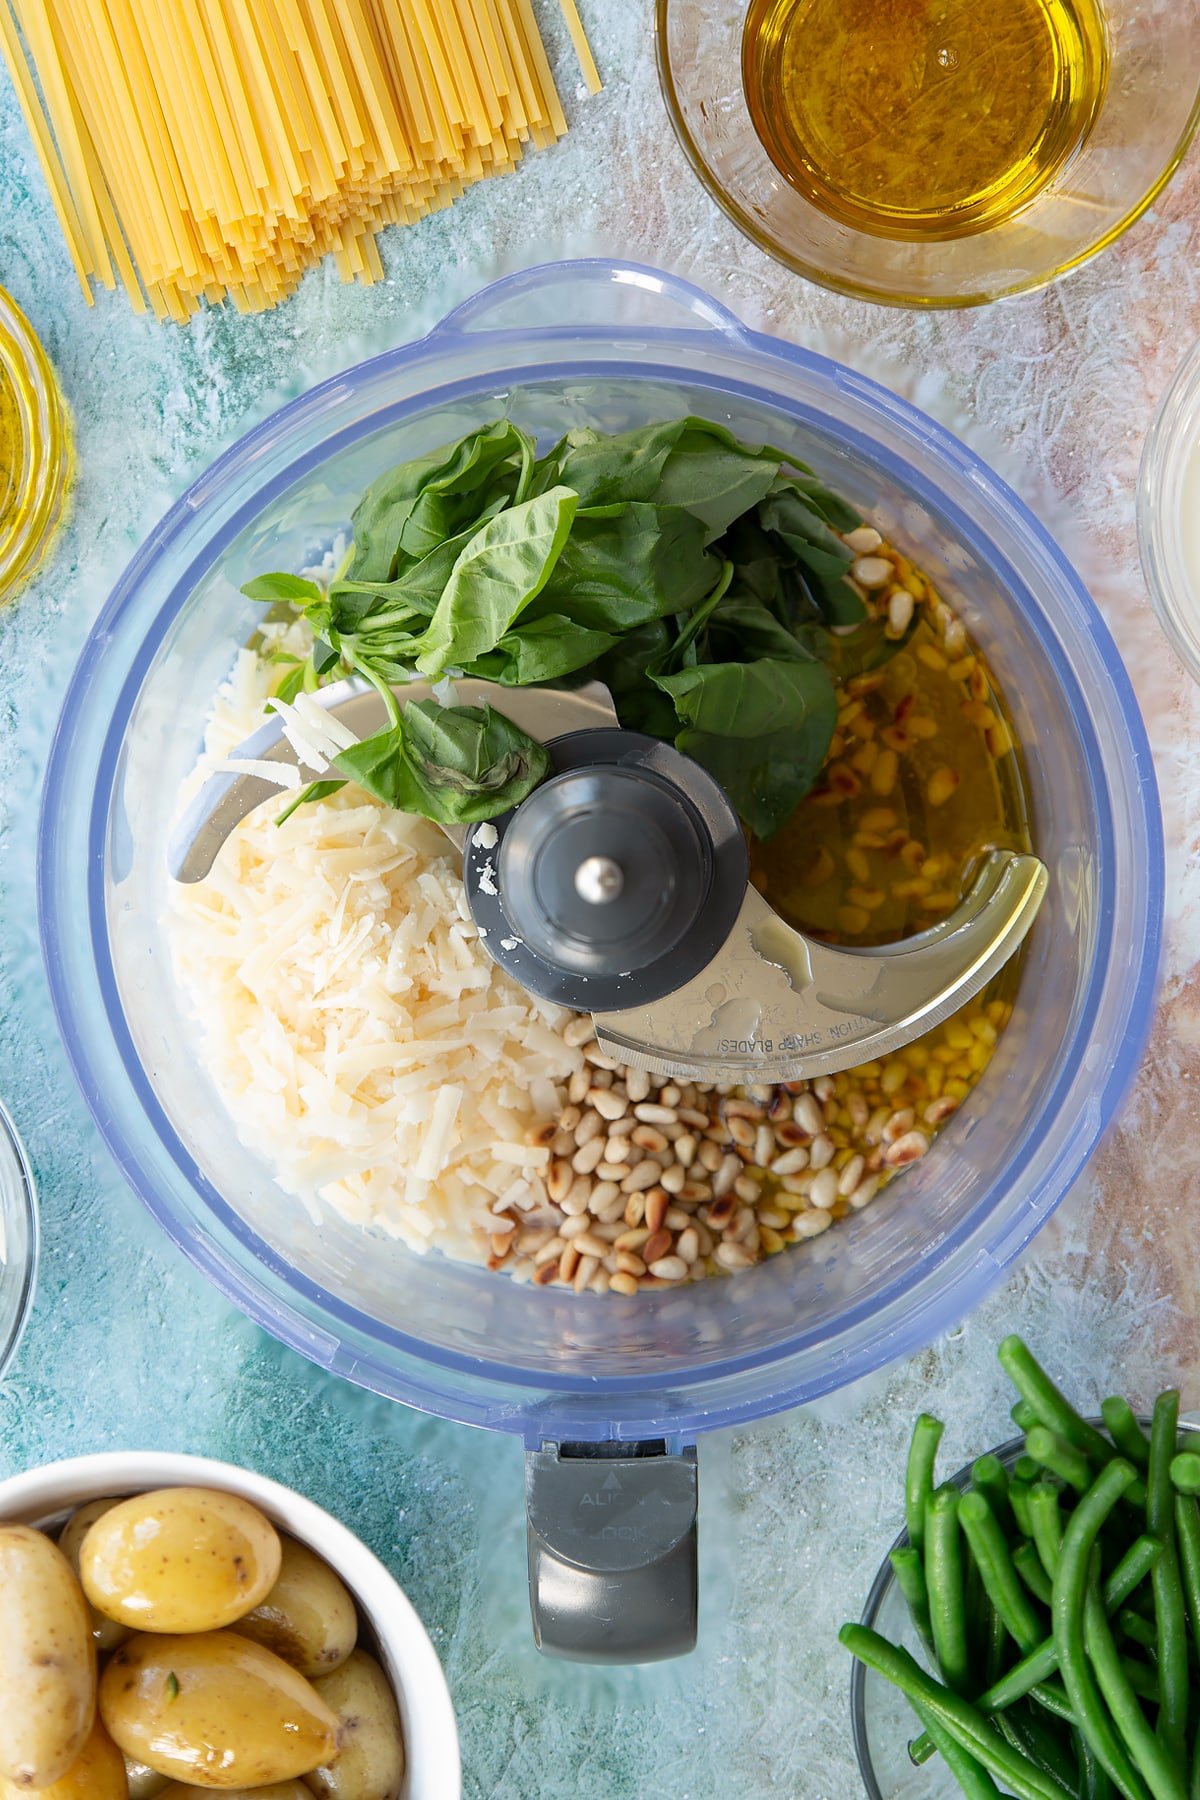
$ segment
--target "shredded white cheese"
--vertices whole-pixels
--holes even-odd
[[[351,784],[331,800],[302,807],[280,828],[268,804],[236,828],[203,884],[171,886],[171,938],[175,969],[199,1025],[204,1055],[244,1144],[272,1164],[281,1187],[311,1209],[328,1204],[346,1218],[402,1239],[417,1251],[435,1245],[453,1256],[486,1260],[500,1211],[544,1206],[547,1150],[527,1144],[532,1128],[557,1112],[582,1054],[561,1041],[568,1012],[526,994],[483,951],[465,900],[457,854],[436,826],[380,806]],[[201,778],[261,723],[271,670],[243,651],[216,701]],[[296,701],[297,723],[320,744],[319,722]]]

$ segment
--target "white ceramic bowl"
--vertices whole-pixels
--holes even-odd
[[[0,1482],[0,1521],[48,1526],[90,1499],[138,1493],[163,1487],[195,1485],[227,1490],[253,1502],[276,1524],[317,1552],[344,1580],[374,1634],[378,1652],[398,1698],[406,1742],[407,1772],[401,1800],[461,1800],[461,1769],[456,1725],[448,1687],[437,1655],[415,1610],[386,1568],[355,1535],[325,1511],[292,1490],[252,1472],[211,1459],[157,1452],[115,1452],[90,1455],[48,1465]]]
[[[1140,471],[1138,501],[1138,533],[1143,566],[1152,603],[1171,644],[1196,679],[1200,681],[1200,346],[1198,342],[1183,360],[1161,402],[1144,447]]]

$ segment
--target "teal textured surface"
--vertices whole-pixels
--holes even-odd
[[[257,320],[209,313],[183,331],[134,316],[121,295],[82,302],[10,89],[0,79],[0,278],[27,311],[55,363],[75,419],[78,469],[71,520],[39,578],[0,618],[0,1088],[30,1152],[42,1196],[43,1250],[40,1289],[21,1352],[0,1389],[0,1475],[88,1449],[147,1447],[191,1450],[238,1461],[296,1486],[355,1527],[405,1584],[445,1660],[462,1727],[465,1792],[475,1800],[633,1800],[667,1791],[680,1800],[848,1800],[860,1791],[849,1738],[847,1660],[835,1642],[838,1622],[858,1613],[876,1566],[899,1524],[901,1448],[918,1405],[948,1411],[947,1468],[1006,1435],[1006,1398],[992,1350],[1007,1329],[1022,1329],[1084,1401],[1120,1386],[1139,1400],[1170,1375],[1196,1405],[1193,1303],[1196,1169],[1177,1160],[1197,1128],[1188,1097],[1200,1036],[1187,977],[1200,947],[1187,743],[1196,701],[1149,618],[1132,543],[1137,450],[1159,391],[1200,325],[1200,182],[1195,151],[1176,184],[1119,249],[1051,292],[970,315],[898,315],[820,294],[751,250],[701,194],[670,135],[657,93],[645,0],[593,0],[583,7],[607,90],[586,98],[549,0],[543,0],[573,135],[420,227],[383,238],[387,282],[373,290],[344,288],[322,268],[284,308]],[[520,1449],[513,1443],[412,1415],[326,1377],[252,1328],[165,1243],[102,1148],[60,1050],[41,969],[33,905],[33,849],[39,786],[59,701],[75,655],[119,568],[185,482],[274,401],[372,350],[410,337],[495,273],[545,258],[602,251],[662,263],[709,287],[753,323],[828,350],[888,381],[971,437],[1054,527],[1081,564],[1127,655],[1156,739],[1176,894],[1162,1019],[1146,1074],[1104,1153],[1025,1264],[968,1324],[920,1357],[799,1416],[705,1442],[702,1451],[702,1648],[686,1662],[627,1672],[548,1664],[534,1652],[526,1610]]]

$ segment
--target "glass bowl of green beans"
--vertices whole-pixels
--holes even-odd
[[[866,1800],[947,1800],[1002,1795],[1031,1800],[1186,1800],[1200,1791],[1200,1458],[1200,1425],[1177,1418],[1178,1395],[1161,1397],[1159,1434],[1118,1397],[1104,1401],[1100,1417],[1081,1418],[1019,1341],[1009,1339],[1000,1356],[1020,1395],[1012,1414],[1022,1432],[935,1485],[932,1468],[942,1427],[925,1414],[917,1422],[906,1476],[905,1513],[923,1540],[901,1531],[874,1580],[860,1625],[843,1628],[842,1641],[855,1655],[851,1685],[852,1729]],[[948,1704],[967,1734],[982,1731],[973,1751],[1002,1758],[987,1771],[927,1706],[931,1697]],[[1047,1569],[1059,1569],[1070,1542],[1074,1556],[1056,1585]],[[1113,1781],[1096,1755],[1096,1745],[1125,1781]],[[1151,1479],[1151,1447],[1160,1443],[1157,1483]],[[1090,1516],[1096,1528],[1089,1550],[1083,1542]],[[1059,1665],[1067,1645],[1070,1681]]]

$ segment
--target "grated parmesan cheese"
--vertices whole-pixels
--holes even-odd
[[[548,1152],[527,1143],[532,1128],[558,1113],[582,1054],[561,1040],[570,1013],[521,990],[484,953],[466,903],[457,853],[435,825],[385,808],[350,784],[330,800],[301,808],[280,828],[268,804],[237,826],[204,883],[171,886],[170,934],[175,972],[199,1027],[205,1059],[244,1145],[272,1165],[281,1188],[318,1216],[321,1205],[423,1252],[432,1247],[476,1262],[488,1259],[491,1235],[508,1227],[495,1210],[543,1206]],[[216,701],[197,782],[261,723],[272,671],[266,662],[243,650]],[[303,734],[319,734],[321,722],[304,706],[294,721]]]

